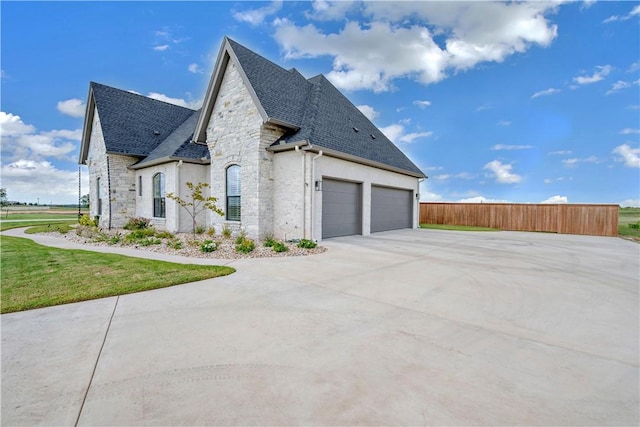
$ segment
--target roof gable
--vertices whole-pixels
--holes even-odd
[[[156,147],[193,114],[193,110],[153,99],[147,97],[93,82],[91,82],[83,135],[80,160],[82,164],[86,158],[91,130],[91,122],[87,122],[93,119],[93,106],[97,109],[104,138],[107,152],[139,157],[148,156]]]

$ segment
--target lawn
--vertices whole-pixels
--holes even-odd
[[[0,281],[1,298],[0,313],[6,313],[131,293],[160,288],[232,274],[236,269],[223,266],[210,266],[179,264],[80,250],[66,250],[43,246],[27,239],[3,236],[1,240],[0,251],[2,262],[2,273]]]
[[[634,228],[629,227],[630,224],[636,224],[640,223],[640,208],[620,208],[619,213],[619,224],[618,229],[619,235],[624,236],[630,236],[635,237],[640,239],[640,229]]]

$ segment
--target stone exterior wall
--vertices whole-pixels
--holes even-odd
[[[87,163],[89,173],[90,199],[90,217],[99,216],[99,227],[121,227],[126,221],[126,216],[132,216],[135,212],[135,188],[134,173],[127,168],[138,160],[133,157],[107,154],[97,108],[94,112]],[[100,178],[100,188],[98,191],[98,178]],[[97,199],[100,194],[101,204]]]
[[[234,63],[230,61],[225,71],[217,98],[207,128],[207,142],[211,155],[211,194],[218,199],[220,207],[226,210],[226,168],[237,163],[241,168],[241,221],[232,221],[216,216],[210,219],[218,231],[226,226],[237,230],[242,228],[251,238],[260,238],[273,233],[273,216],[274,212],[273,189],[273,154],[264,150],[283,133],[279,128],[262,123],[262,118]]]
[[[275,239],[301,239],[309,236],[305,232],[304,226],[306,205],[305,197],[307,181],[303,179],[303,170],[307,168],[301,162],[305,161],[304,154],[292,150],[278,153],[274,155],[274,235]]]

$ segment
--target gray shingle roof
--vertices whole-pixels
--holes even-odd
[[[373,124],[339,91],[322,74],[307,80],[296,69],[286,70],[237,43],[228,39],[230,45],[265,111],[270,118],[292,124],[300,129],[296,132],[287,134],[273,146],[305,140],[311,144],[396,168],[421,176],[425,176],[419,168]]]
[[[200,114],[201,110],[197,110],[191,114],[188,118],[154,149],[150,152],[148,156],[134,165],[134,169],[148,166],[166,161],[177,159],[192,159],[200,161],[204,158],[209,159],[210,154],[207,145],[197,144],[191,142],[195,126]]]
[[[107,152],[118,153],[139,157],[146,157],[164,140],[186,120],[194,114],[193,110],[93,82],[90,83],[101,124]]]

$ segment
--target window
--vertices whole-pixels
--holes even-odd
[[[139,176],[138,179],[138,196],[142,197],[142,176]]]
[[[163,173],[158,173],[153,176],[153,216],[157,218],[165,218],[166,214],[165,209],[165,178]]]
[[[96,186],[97,206],[97,215],[101,215],[102,211],[102,207],[101,188],[101,179],[99,176],[96,181]]]
[[[226,219],[232,221],[241,221],[241,195],[240,172],[240,165],[232,165],[227,168],[226,175]]]

